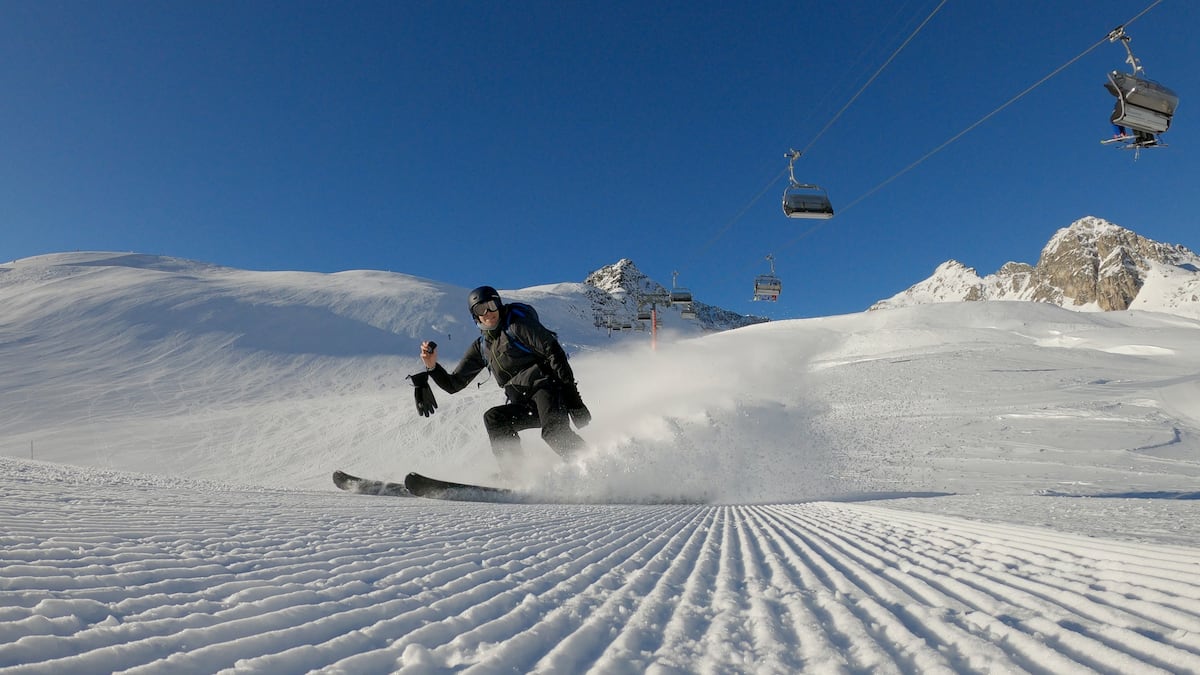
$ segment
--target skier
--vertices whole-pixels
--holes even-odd
[[[484,422],[493,452],[503,472],[511,475],[521,452],[518,431],[540,427],[542,439],[562,458],[568,459],[585,445],[583,439],[571,429],[570,420],[580,429],[590,423],[591,415],[581,398],[566,355],[555,334],[540,323],[534,308],[522,303],[504,304],[498,292],[490,286],[481,286],[468,293],[468,308],[483,334],[469,346],[452,373],[447,371],[438,363],[436,342],[422,342],[420,356],[426,371],[409,376],[414,385],[417,410],[423,416],[431,416],[437,405],[427,380],[431,379],[450,395],[463,389],[486,367],[505,392],[508,402],[485,411]]]

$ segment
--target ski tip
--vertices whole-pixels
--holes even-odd
[[[417,496],[456,501],[499,502],[513,502],[524,498],[510,489],[491,486],[463,483],[429,477],[413,471],[406,476],[405,485],[409,492]]]
[[[339,470],[333,473],[333,481],[336,487],[346,491],[364,495],[378,495],[408,497],[413,496],[403,484],[379,480],[361,478]]]

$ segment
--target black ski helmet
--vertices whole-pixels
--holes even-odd
[[[478,316],[475,315],[474,310],[475,306],[482,303],[494,300],[499,304],[503,304],[499,293],[492,286],[479,286],[468,293],[468,309],[473,319],[478,321]]]

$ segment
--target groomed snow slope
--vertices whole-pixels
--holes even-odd
[[[643,336],[608,338],[571,319],[570,285],[525,291],[548,295],[546,319],[575,345],[573,362],[597,421],[583,431],[593,448],[577,462],[559,465],[535,436],[526,441],[532,460],[524,488],[590,504],[479,505],[348,495],[328,484],[333,468],[393,480],[413,469],[450,477],[486,477],[493,472],[478,416],[500,396],[492,384],[448,398],[429,420],[416,416],[403,375],[416,369],[415,343],[437,330],[452,362],[466,340],[454,291],[399,275],[252,273],[141,256],[133,266],[72,259],[0,265],[0,540],[0,673],[101,672],[611,672],[1200,673],[1200,322],[1157,313],[1085,314],[1025,303],[950,304],[764,325],[646,348]],[[627,503],[678,497],[709,500],[704,506]],[[279,328],[317,331],[289,343]]]
[[[1200,671],[1200,573],[1196,548],[1138,544],[896,509],[874,503],[797,503],[737,506],[483,506],[313,492],[243,491],[194,483],[5,463],[4,475],[0,672],[301,672],[322,668],[345,673],[432,672],[746,672],[1186,673]]]

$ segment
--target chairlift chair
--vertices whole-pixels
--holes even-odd
[[[794,162],[802,155],[799,151],[791,150],[784,155],[789,158],[789,185],[785,190],[782,197],[782,208],[785,215],[790,218],[826,219],[833,218],[834,212],[827,191],[818,185],[798,183],[794,174]]]
[[[825,189],[817,185],[809,184],[802,184],[793,182],[786,188],[782,198],[782,208],[785,215],[790,218],[821,219],[831,219],[834,214],[830,200]]]
[[[697,316],[693,305],[689,302],[684,305],[681,310],[681,318],[689,320],[693,320],[697,318]]]
[[[692,294],[688,288],[676,286],[676,283],[679,273],[676,271],[672,273],[672,288],[669,293],[668,300],[671,305],[690,305],[693,299]]]
[[[1111,71],[1105,88],[1118,99],[1110,120],[1115,124],[1151,134],[1167,132],[1179,101],[1178,95],[1159,83],[1117,71]]]
[[[689,289],[682,287],[678,287],[671,289],[669,300],[671,305],[683,305],[690,304],[693,300],[693,296]]]
[[[1137,149],[1164,146],[1156,136],[1167,131],[1179,102],[1178,95],[1170,89],[1144,77],[1144,70],[1130,47],[1131,38],[1125,33],[1124,26],[1119,26],[1107,35],[1110,42],[1120,41],[1127,52],[1126,62],[1131,66],[1132,72],[1111,71],[1104,86],[1117,100],[1110,119],[1114,126],[1133,131],[1132,135],[1119,135],[1102,143],[1124,143],[1123,147]]]
[[[756,276],[754,287],[754,301],[777,301],[782,287],[780,279],[772,275],[765,274]]]
[[[770,273],[759,275],[755,278],[754,291],[754,301],[777,301],[778,297],[781,292],[782,286],[781,280],[775,275],[774,262],[774,257],[772,253],[766,257],[770,264]]]

